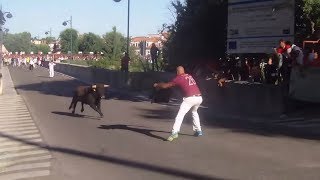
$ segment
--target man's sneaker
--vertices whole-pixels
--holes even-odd
[[[167,141],[171,141],[170,142],[177,138],[178,138],[178,133],[174,133],[170,135],[167,139]]]
[[[194,134],[194,136],[199,137],[199,136],[203,136],[203,135],[202,131],[196,131]]]

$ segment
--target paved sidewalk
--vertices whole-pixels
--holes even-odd
[[[17,93],[14,87],[14,85],[12,81],[10,73],[7,67],[2,67],[2,69],[0,70],[2,74],[3,78],[3,96],[6,96],[17,95]]]
[[[45,176],[49,176],[50,174],[51,161],[52,157],[49,151],[43,148],[41,144],[43,143],[40,133],[35,123],[30,114],[25,102],[20,95],[17,94],[12,81],[10,73],[7,67],[2,67],[1,72],[3,76],[3,95],[0,95],[0,168],[0,180],[7,180],[33,178]]]

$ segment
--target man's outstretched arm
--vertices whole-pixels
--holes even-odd
[[[167,89],[172,87],[176,85],[172,82],[168,82],[170,83],[155,83],[154,86],[155,88],[162,89]]]

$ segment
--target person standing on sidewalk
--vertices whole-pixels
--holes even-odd
[[[130,58],[129,57],[128,53],[125,53],[124,57],[121,59],[121,71],[124,72],[128,73],[129,69]]]
[[[155,82],[154,87],[160,89],[165,89],[177,86],[182,90],[184,97],[178,113],[175,119],[175,122],[173,126],[172,133],[168,138],[167,140],[169,141],[173,141],[174,139],[178,138],[178,134],[180,130],[183,119],[187,112],[191,109],[193,120],[193,127],[194,135],[197,136],[202,136],[203,134],[201,128],[199,115],[197,111],[203,100],[199,89],[196,82],[191,75],[185,73],[184,67],[180,66],[178,67],[177,68],[177,75],[171,82],[167,83],[156,83]]]
[[[156,71],[159,71],[158,62],[159,50],[156,46],[155,43],[152,43],[152,45],[150,51],[152,63],[152,71],[155,71],[156,68]]]
[[[121,72],[124,72],[124,80],[126,84],[128,80],[129,68],[129,64],[131,60],[128,53],[125,53],[124,57],[122,57],[121,62]]]
[[[49,77],[52,78],[54,77],[54,67],[56,64],[52,61],[50,61],[49,66]]]

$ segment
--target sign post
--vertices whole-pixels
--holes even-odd
[[[258,53],[272,53],[274,47],[276,47],[280,39],[283,39],[294,42],[294,32],[295,22],[294,24],[295,17],[294,12],[295,8],[295,4],[294,0],[228,0],[228,29],[227,50],[228,54]]]

